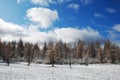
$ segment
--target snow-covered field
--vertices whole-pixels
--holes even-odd
[[[31,64],[31,66],[25,66],[27,65],[26,63],[10,64],[10,66],[5,66],[5,64],[1,63],[0,64],[0,80],[120,80],[120,65],[98,65],[100,64],[95,65],[91,65],[87,66],[83,65],[72,65],[72,69],[71,67],[70,69],[68,65],[55,65],[55,67],[51,67],[50,65],[38,64]]]

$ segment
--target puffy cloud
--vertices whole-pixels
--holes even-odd
[[[118,25],[114,25],[113,28],[114,30],[120,32],[120,24],[116,24]]]
[[[79,9],[79,4],[72,3],[67,6],[68,8]]]
[[[26,17],[31,21],[35,23],[41,24],[40,25],[40,27],[43,28],[47,28],[52,25],[53,22],[59,19],[58,12],[55,10],[51,10],[46,8],[42,8],[40,7],[38,8],[32,8],[28,10],[27,9],[27,13]]]
[[[80,39],[81,40],[87,41],[91,40],[100,39],[101,37],[99,33],[99,32],[96,31],[89,27],[88,27],[84,29],[79,29],[81,30],[72,28],[66,28],[56,29],[55,32],[57,36],[57,39],[62,39],[63,41],[64,42],[69,43],[70,42],[74,42]]]
[[[3,21],[5,20],[0,19],[0,37],[4,38],[4,40],[7,40],[16,39],[11,36],[19,37],[23,37],[27,35],[26,33],[25,35],[25,30],[26,32],[25,28],[22,27],[18,25],[11,23]]]
[[[81,0],[81,2],[83,5],[87,5],[92,3],[94,1],[90,0]]]
[[[43,32],[39,31],[39,30],[38,26],[30,25],[28,28],[21,26],[11,23],[5,21],[1,19],[0,20],[0,27],[1,25],[0,30],[0,38],[4,41],[9,41],[16,40],[17,41],[21,38],[26,42],[30,42],[34,43],[38,42],[42,43],[46,41],[47,40],[51,40],[53,35],[51,35],[53,34],[49,32],[47,33],[48,32]]]
[[[107,12],[112,13],[116,13],[116,10],[111,8],[106,8]]]
[[[88,27],[84,29],[78,30],[80,29],[71,28],[67,27],[69,28],[60,28],[48,31],[49,32],[42,32],[38,30],[33,30],[32,27],[29,33],[31,34],[32,39],[34,39],[41,42],[42,43],[44,43],[46,41],[47,42],[51,41],[55,42],[61,40],[64,42],[68,43],[71,42],[75,42],[79,40],[80,39],[81,40],[88,41],[100,39],[102,38],[99,33],[99,32],[96,31],[89,27]],[[41,37],[38,37],[39,36]]]
[[[22,28],[17,25],[15,25],[12,23],[8,23],[4,21],[1,19],[0,20],[0,30],[4,32],[13,32],[18,30],[22,30]],[[8,28],[7,29],[7,27],[8,27]]]

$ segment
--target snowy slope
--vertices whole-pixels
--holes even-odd
[[[5,64],[1,63],[0,64],[0,80],[120,80],[120,65],[91,65],[87,66],[83,65],[73,65],[71,69],[70,69],[68,65],[56,65],[56,67],[50,67],[50,65],[38,64],[31,64],[31,66],[25,66],[28,64],[24,63],[14,64],[10,64],[10,66],[5,66]]]

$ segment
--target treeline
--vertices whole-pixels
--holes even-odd
[[[52,64],[53,67],[55,63],[56,64],[69,64],[71,67],[71,64],[86,64],[86,65],[90,64],[94,64],[98,63],[101,64],[106,63],[110,63],[119,64],[120,62],[120,48],[109,40],[107,40],[103,43],[99,43],[101,42],[99,40],[92,42],[87,43],[83,41],[80,41],[80,40],[76,43],[64,43],[60,40],[59,42],[54,43],[51,41],[48,43],[45,42],[43,47],[41,50],[38,44],[26,43],[21,40],[21,39],[17,42],[16,41],[8,42],[2,42],[0,39],[0,60],[4,60],[2,61],[5,62],[9,65],[10,62],[27,62],[29,66],[31,62],[34,62],[38,64],[42,63],[47,64]]]

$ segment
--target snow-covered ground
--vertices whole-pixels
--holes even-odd
[[[25,66],[27,65],[26,63],[10,64],[10,66],[5,66],[5,64],[1,63],[0,64],[0,80],[120,80],[120,65],[99,65],[101,64],[85,66],[86,65],[72,65],[72,69],[71,67],[70,69],[68,65],[55,65],[55,67],[51,67],[50,65],[38,64],[31,64],[31,66]]]

